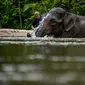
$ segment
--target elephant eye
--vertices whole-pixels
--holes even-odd
[[[53,26],[56,25],[56,20],[55,19],[51,19],[49,22],[49,24]]]

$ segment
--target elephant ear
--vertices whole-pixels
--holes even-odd
[[[66,13],[64,19],[64,27],[65,31],[68,31],[72,29],[70,28],[73,28],[75,24],[76,16],[75,15],[70,13]]]
[[[64,30],[61,36],[59,37],[65,37],[63,38],[67,37],[72,38],[72,37],[76,37],[77,33],[79,33],[80,29],[80,23],[79,25],[80,20],[79,22],[79,17],[77,15],[69,13],[68,13],[64,16],[63,23],[64,23],[63,26]]]

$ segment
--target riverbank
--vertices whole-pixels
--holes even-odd
[[[0,29],[0,36],[27,36],[27,33],[31,33],[30,34],[34,31],[32,30],[27,30],[15,29],[10,29],[2,28],[4,29]]]

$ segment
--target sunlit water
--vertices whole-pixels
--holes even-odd
[[[46,38],[36,38],[18,37],[0,37],[0,75],[0,85],[85,85],[85,39],[64,39]]]

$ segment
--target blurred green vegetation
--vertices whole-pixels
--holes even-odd
[[[4,28],[8,28],[21,29],[29,29],[27,30],[31,29],[31,23],[34,17],[33,15],[35,11],[39,11],[44,17],[45,15],[51,8],[56,7],[62,7],[68,10],[73,13],[80,15],[85,15],[85,0],[0,0],[0,27]]]

